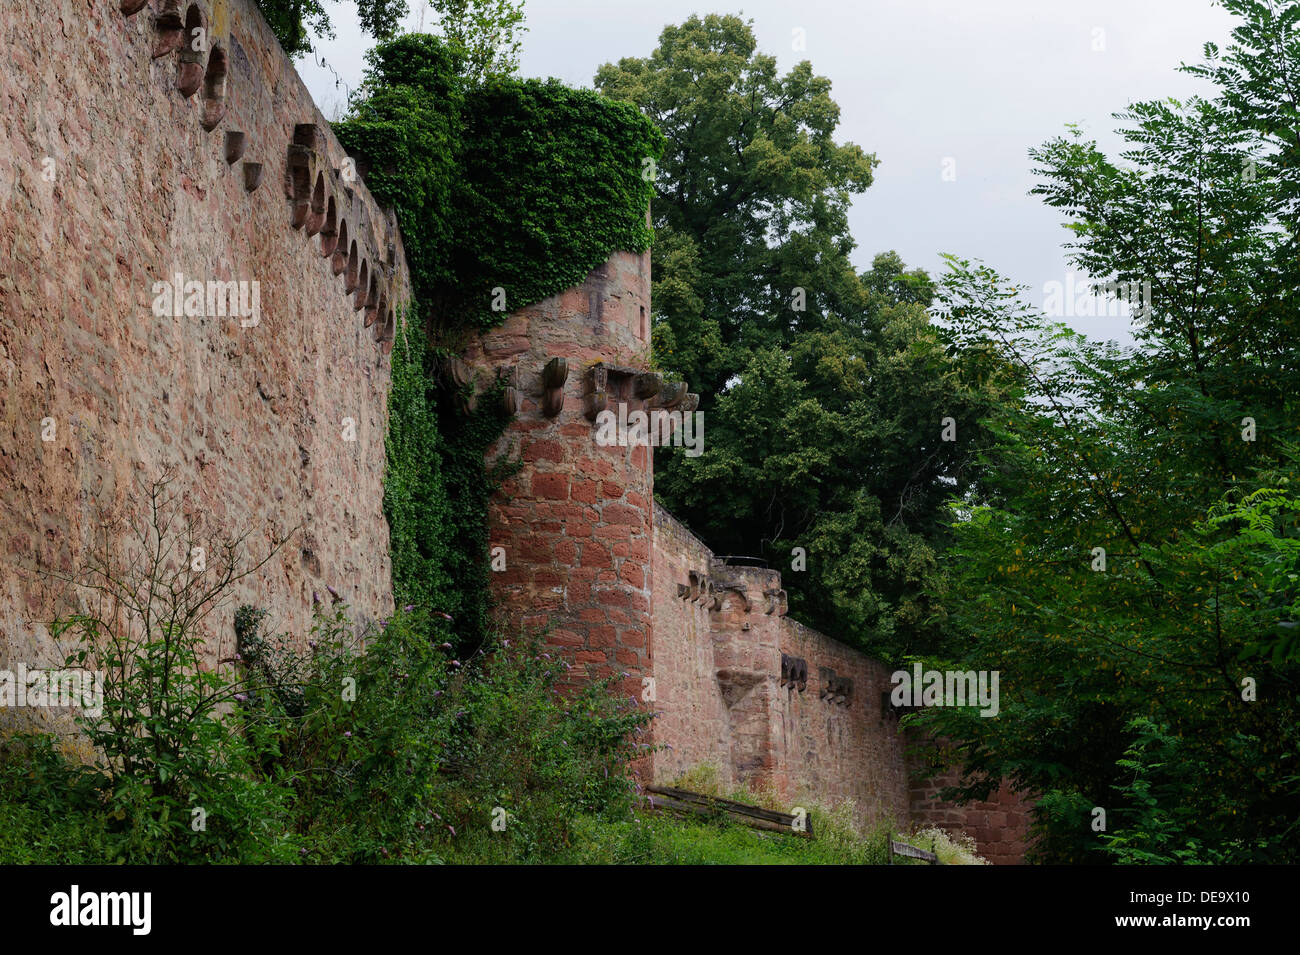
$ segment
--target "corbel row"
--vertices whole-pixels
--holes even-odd
[[[753,608],[747,589],[744,585],[734,582],[718,582],[709,576],[695,571],[688,571],[689,584],[677,584],[677,597],[699,605],[710,611],[721,610],[726,596],[731,593],[742,602],[744,613],[749,614]]]
[[[184,100],[188,100],[201,92],[200,126],[206,133],[214,130],[228,112],[227,83],[229,71],[229,55],[221,40],[211,36],[211,17],[204,3],[191,0],[182,15],[181,0],[163,0],[162,8],[152,17],[153,41],[151,56],[156,61],[175,54],[177,59],[175,87]],[[228,165],[233,165],[243,157],[246,144],[246,133],[232,130],[225,133],[223,155]],[[251,193],[257,189],[262,179],[262,163],[245,161],[242,168],[244,189]],[[119,0],[119,10],[124,17],[133,17],[147,5],[148,0]]]
[[[334,275],[344,275],[345,294],[355,295],[354,310],[364,310],[364,326],[373,329],[374,339],[389,350],[395,330],[395,303],[396,247],[392,240],[382,256],[349,236],[349,222],[364,235],[365,204],[358,202],[350,186],[337,184],[339,173],[327,164],[321,130],[314,124],[297,125],[289,146],[284,188],[292,206],[291,225],[310,236],[321,235],[320,254],[331,259]],[[162,0],[161,8],[153,17],[153,45],[151,54],[154,61],[175,54],[177,59],[176,89],[186,101],[201,92],[200,126],[210,133],[227,114],[228,53],[221,39],[212,35],[212,17],[205,2],[190,0],[182,11],[182,0]],[[247,145],[246,132],[230,129],[224,134],[223,157],[231,167],[243,158]],[[262,163],[243,161],[243,186],[250,194],[260,186],[263,176]],[[148,0],[119,0],[119,11],[128,19],[144,9]]]
[[[699,396],[688,393],[686,382],[665,381],[661,374],[600,361],[587,366],[583,381],[583,411],[588,420],[593,421],[614,402],[644,401],[644,410],[679,410],[685,414],[698,408]]]
[[[661,409],[667,411],[693,412],[698,407],[699,395],[688,393],[686,382],[666,382],[661,374],[602,362],[595,362],[585,368],[582,374],[582,399],[584,416],[592,422],[614,402],[642,401],[646,410]],[[524,392],[536,395],[542,415],[549,418],[556,418],[564,408],[564,389],[570,375],[569,361],[562,357],[551,357],[545,364],[536,378],[529,378],[532,384],[526,388],[521,368],[511,368],[498,372],[499,376],[506,379],[503,407],[509,415],[519,412]]]
[[[729,593],[733,593],[742,601],[744,610],[747,614],[753,611],[754,605],[749,597],[747,588],[742,584],[734,582],[718,583],[709,576],[695,571],[688,571],[689,583],[677,585],[677,598],[704,605],[711,610],[721,609],[721,599]],[[770,615],[785,616],[788,610],[788,600],[786,590],[778,588],[764,591],[765,606],[764,613]]]
[[[397,256],[395,242],[390,238],[386,249],[381,252],[367,247],[368,210],[350,185],[342,181],[340,171],[331,167],[326,154],[323,133],[316,124],[298,124],[295,128],[287,153],[284,189],[291,208],[290,225],[310,237],[320,235],[320,255],[330,258],[333,274],[344,278],[344,294],[353,295],[353,311],[364,311],[364,327],[372,329],[374,339],[390,349],[395,330]]]
[[[722,588],[716,587],[713,580],[707,575],[692,571],[688,571],[689,584],[677,584],[677,591],[678,597],[700,606],[709,611],[720,610],[722,605]]]

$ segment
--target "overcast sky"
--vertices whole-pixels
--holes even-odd
[[[742,5],[705,0],[526,0],[521,75],[560,78],[571,85],[589,87],[599,64],[652,53],[662,27],[697,13],[737,13],[752,21],[760,49],[776,56],[782,72],[803,58],[832,82],[832,96],[842,109],[838,140],[855,142],[880,159],[873,187],[855,199],[850,218],[857,266],[865,269],[878,251],[896,249],[908,264],[941,273],[940,252],[980,259],[1033,290],[1032,299],[1040,303],[1045,283],[1067,279],[1060,215],[1027,193],[1034,183],[1026,151],[1077,122],[1114,156],[1113,113],[1136,101],[1205,92],[1202,83],[1175,70],[1181,62],[1196,63],[1205,40],[1226,44],[1233,20],[1210,0],[750,0]],[[329,70],[303,58],[297,66],[323,111],[333,119],[345,102],[344,88],[358,84],[368,43],[359,35],[353,3],[326,4],[339,38],[317,44]],[[1091,335],[1125,339],[1126,318],[1070,319],[1072,326]],[[410,29],[419,28],[421,0],[411,0]],[[422,24],[432,31],[436,17],[429,11]],[[807,49],[794,50],[798,29]]]

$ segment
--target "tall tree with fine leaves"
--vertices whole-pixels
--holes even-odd
[[[1001,707],[995,719],[964,709],[931,708],[915,719],[960,742],[969,775],[962,794],[979,797],[1006,776],[1038,795],[1039,855],[1051,861],[1196,862],[1294,862],[1300,821],[1300,642],[1294,637],[1300,588],[1296,395],[1300,382],[1296,240],[1300,114],[1290,93],[1300,55],[1300,4],[1224,0],[1241,21],[1226,57],[1209,44],[1204,65],[1186,68],[1219,84],[1212,98],[1140,103],[1117,115],[1127,147],[1114,161],[1073,131],[1033,151],[1045,201],[1066,213],[1074,262],[1110,290],[1134,290],[1134,348],[1091,343],[1023,305],[1023,294],[990,268],[957,260],[941,286],[942,309],[963,348],[992,350],[1018,371],[1021,387],[987,422],[997,441],[985,452],[985,480],[956,506],[952,610],[957,637],[934,667],[1000,671]]]

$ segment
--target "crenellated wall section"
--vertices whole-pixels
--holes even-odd
[[[718,558],[667,511],[654,506],[652,638],[656,700],[654,778],[668,783],[697,765],[712,764],[725,787],[769,790],[791,807],[807,801],[828,805],[852,802],[860,823],[906,827],[913,822],[970,834],[983,857],[997,863],[1023,862],[1029,813],[1028,802],[1004,784],[991,800],[961,806],[938,801],[938,790],[959,780],[947,765],[949,752],[899,730],[899,711],[890,705],[891,671],[877,661],[788,617],[780,572]],[[935,758],[940,774],[927,780],[921,777]]]

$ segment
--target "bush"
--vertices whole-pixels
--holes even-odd
[[[602,683],[564,697],[556,687],[565,665],[551,658],[535,635],[516,642],[494,639],[464,661],[453,658],[449,615],[408,607],[385,622],[358,629],[336,594],[330,608],[318,603],[309,640],[262,632],[264,612],[247,605],[235,613],[235,651],[208,666],[203,622],[238,580],[257,569],[241,560],[239,541],[227,541],[193,560],[195,540],[212,539],[190,520],[174,526],[179,507],[162,480],[149,489],[141,520],[110,528],[89,567],[71,581],[92,595],[86,609],[51,624],[57,637],[74,641],[64,666],[103,673],[103,704],[77,715],[78,728],[95,753],[89,764],[65,755],[51,735],[16,736],[0,745],[0,862],[152,863],[318,861],[324,862],[441,861],[467,839],[502,860],[537,859],[571,843],[573,823],[581,816],[625,817],[632,802],[628,763],[641,749],[634,741],[651,717],[633,701],[614,699]]]
[[[467,842],[478,847],[467,851],[505,861],[531,860],[571,841],[571,823],[584,812],[606,817],[629,811],[631,788],[626,764],[637,749],[631,740],[649,720],[649,713],[610,697],[607,684],[590,685],[575,696],[561,696],[556,685],[565,665],[550,658],[535,635],[514,643],[503,638],[465,662],[452,658],[445,616],[409,608],[367,635],[365,654],[345,642],[348,626],[342,606],[319,618],[313,633],[314,674],[309,685],[307,716],[287,731],[278,772],[295,789],[298,826],[314,857],[335,861],[440,860]]]

